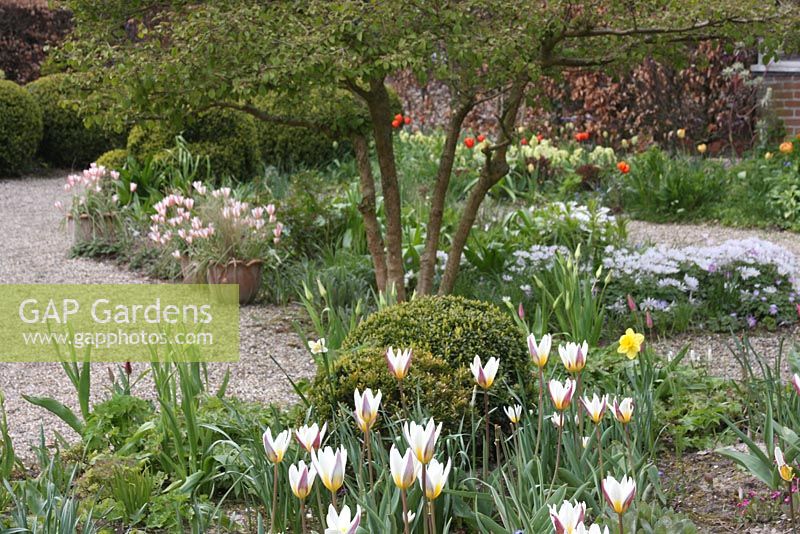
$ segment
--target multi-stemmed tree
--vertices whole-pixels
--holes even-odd
[[[411,69],[421,82],[435,77],[450,88],[450,112],[436,175],[430,177],[432,188],[425,244],[416,290],[420,294],[432,294],[446,197],[463,122],[473,108],[487,99],[500,98],[499,131],[494,143],[481,149],[486,156],[478,181],[470,191],[451,242],[439,293],[452,292],[467,239],[485,195],[509,170],[505,154],[514,140],[517,114],[533,81],[566,68],[599,67],[625,68],[650,55],[672,63],[685,58],[687,47],[699,40],[717,39],[726,43],[759,46],[768,53],[780,48],[797,24],[797,7],[790,1],[730,0],[457,0],[135,0],[67,0],[78,22],[75,38],[66,48],[72,67],[82,71],[96,90],[83,104],[117,120],[147,117],[168,119],[216,107],[235,108],[260,120],[281,123],[352,141],[360,175],[363,215],[378,288],[383,291],[393,285],[400,299],[405,298],[402,253],[401,202],[391,123],[393,111],[386,78],[402,69]],[[385,210],[385,232],[376,215],[376,185],[370,165],[370,145],[374,146]],[[354,98],[368,110],[369,124],[362,124],[351,111]]]

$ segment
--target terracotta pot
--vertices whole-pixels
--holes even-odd
[[[205,281],[206,277],[203,272],[199,268],[198,263],[193,261],[181,254],[180,259],[180,264],[183,283],[190,284],[201,284]]]
[[[91,218],[86,214],[81,214],[77,220],[69,213],[67,217],[68,231],[73,235],[73,243],[90,242],[94,240],[100,240],[109,242],[114,240],[116,236],[114,221],[114,216],[111,214],[104,214],[101,219]]]
[[[228,263],[224,265],[220,264],[213,264],[209,265],[207,273],[207,280],[213,289],[214,284],[239,284],[239,304],[247,304],[253,301],[257,295],[261,285],[263,261],[258,259],[254,260],[246,261],[232,260]]]

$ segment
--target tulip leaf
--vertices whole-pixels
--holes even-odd
[[[752,474],[768,485],[772,489],[776,489],[778,485],[776,480],[775,473],[770,462],[765,462],[760,458],[754,455],[740,452],[729,448],[724,448],[716,451],[719,454],[732,460],[745,468]]]
[[[61,419],[78,433],[82,435],[84,429],[84,425],[74,412],[69,408],[60,402],[52,398],[22,395],[25,400],[35,405],[46,409]]]

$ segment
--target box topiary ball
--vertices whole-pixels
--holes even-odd
[[[100,155],[114,146],[117,136],[96,125],[85,126],[82,114],[68,101],[80,98],[79,88],[72,80],[71,74],[60,73],[40,78],[24,86],[38,102],[43,114],[44,133],[38,152],[41,158],[49,164],[62,167],[83,167],[94,161]]]
[[[332,407],[342,404],[353,407],[353,393],[357,387],[361,392],[370,387],[374,392],[381,390],[383,396],[381,404],[382,410],[390,416],[403,414],[398,380],[389,372],[383,348],[364,347],[341,354],[332,367],[333,382],[324,370],[320,370],[315,378],[309,399],[316,409],[320,420],[330,420]],[[403,383],[407,407],[413,414],[416,402],[437,421],[444,421],[450,432],[458,427],[461,420],[468,412],[474,383],[467,368],[455,368],[445,360],[434,356],[424,349],[416,349],[413,353],[411,368]]]
[[[13,82],[5,80],[0,80],[0,176],[7,176],[16,175],[25,170],[35,156],[43,134],[43,124],[42,111],[34,98],[23,88]]]
[[[149,121],[138,124],[132,128],[128,137],[127,148],[130,154],[141,161],[154,157],[175,146],[176,135],[182,135],[187,143],[187,147],[193,156],[209,159],[212,173],[218,177],[230,177],[242,181],[249,180],[257,174],[259,169],[258,134],[254,120],[251,116],[239,111],[224,109],[213,109],[186,119],[181,127],[158,122]]]
[[[474,382],[468,366],[477,354],[484,363],[492,356],[500,359],[500,368],[494,385],[490,390],[490,403],[495,410],[512,400],[508,387],[518,392],[525,386],[519,380],[532,375],[524,337],[509,316],[493,304],[451,295],[419,298],[389,307],[375,313],[360,323],[345,339],[339,351],[341,361],[336,362],[336,374],[340,379],[335,399],[351,403],[354,386],[378,388],[391,387],[393,379],[388,371],[384,359],[382,369],[377,363],[378,354],[382,359],[388,345],[398,348],[413,348],[415,356],[411,366],[411,374],[428,375],[420,402],[424,410],[434,414],[438,413],[449,418],[446,424],[451,431],[458,427],[471,399]],[[425,369],[421,367],[422,358],[429,353],[430,357]],[[497,421],[503,418],[494,416],[493,420]]]
[[[106,169],[115,170],[117,171],[122,170],[128,159],[129,155],[127,149],[114,149],[101,154],[96,160],[97,165],[106,167]]]
[[[501,359],[500,372],[512,382],[516,382],[515,371],[528,371],[530,366],[524,337],[509,316],[493,304],[456,296],[435,296],[419,298],[384,309],[372,315],[360,323],[344,340],[342,350],[366,346],[385,348],[389,346],[421,348],[453,365],[467,368],[477,354],[485,364],[487,358],[494,357]]]

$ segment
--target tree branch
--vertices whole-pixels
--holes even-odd
[[[643,28],[635,27],[626,29],[604,28],[585,28],[580,30],[566,31],[562,34],[564,38],[583,38],[607,36],[614,36],[623,37],[632,36],[673,34],[690,33],[699,30],[731,23],[734,24],[747,24],[769,22],[777,17],[748,19],[733,17],[729,17],[717,20],[708,20],[699,22],[692,25],[676,28],[655,27],[651,28]]]
[[[252,105],[246,104],[236,104],[224,102],[217,102],[207,106],[210,108],[220,108],[231,109],[247,113],[259,120],[289,126],[321,131],[329,135],[335,134],[330,127],[323,123],[319,123],[307,120],[278,115],[274,115],[266,112]]]

